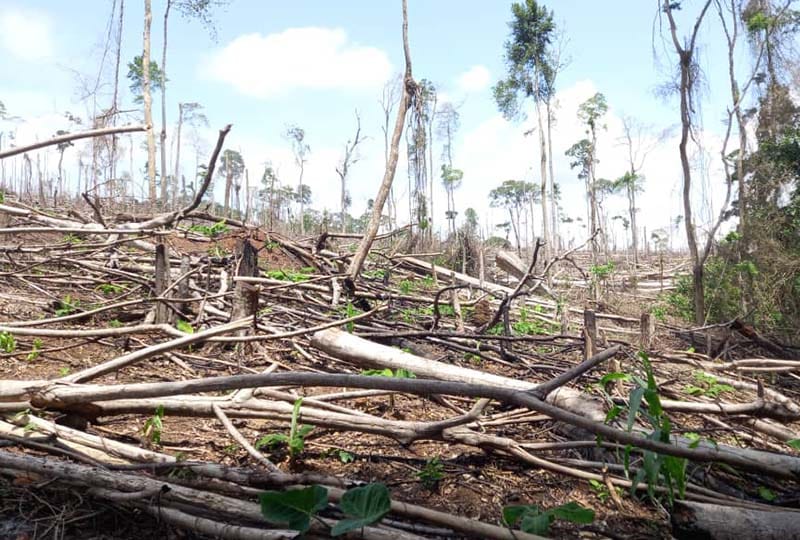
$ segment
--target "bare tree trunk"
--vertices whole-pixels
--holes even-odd
[[[174,173],[174,181],[177,182],[177,180],[180,176],[180,155],[181,137],[181,133],[183,118],[183,104],[179,102],[179,115],[176,136],[175,162]],[[181,196],[186,197],[185,182],[182,186],[182,190]]]
[[[231,217],[230,212],[230,201],[231,189],[233,181],[233,176],[231,172],[226,175],[226,179],[224,195],[224,200],[223,215],[229,218]]]
[[[168,197],[168,180],[166,154],[166,68],[167,48],[168,26],[168,17],[172,4],[172,0],[167,0],[167,4],[165,10],[163,26],[163,42],[161,72],[161,119],[162,123],[160,135],[161,181],[161,204],[166,208]],[[177,182],[177,176],[172,180]]]
[[[151,6],[151,0],[144,0],[145,12],[144,22],[142,63],[143,69],[143,82],[142,91],[143,95],[145,123],[148,127],[147,134],[147,168],[149,192],[149,197],[151,204],[155,204],[157,195],[156,192],[156,173],[155,158],[156,150],[154,136],[152,126],[152,103],[150,73],[150,42],[152,15]]]
[[[542,234],[544,242],[544,259],[549,260],[551,248],[550,243],[547,194],[547,157],[546,136],[543,125],[541,110],[541,103],[538,98],[539,94],[539,79],[538,74],[535,78],[535,89],[537,98],[536,102],[536,113],[539,133],[540,153],[541,202],[542,218],[543,223],[542,230]],[[531,210],[531,227],[532,237],[535,238],[535,233],[533,229],[533,213]]]
[[[428,209],[429,219],[428,228],[431,240],[433,239],[434,213],[434,177],[435,179],[433,160],[433,125],[436,114],[437,98],[435,90],[433,96],[433,104],[428,125],[428,137],[427,141],[429,156],[429,168],[430,172],[429,183],[429,200]]]
[[[551,220],[552,228],[550,232],[551,239],[553,246],[553,250],[561,249],[558,240],[558,208],[555,193],[555,182],[552,149],[552,119],[551,100],[548,98],[546,102],[547,126],[547,143],[548,155],[549,181],[551,208]],[[554,251],[548,252],[553,255]]]
[[[120,8],[117,33],[115,67],[114,86],[112,102],[112,107],[111,126],[116,126],[119,109],[118,101],[119,85],[119,73],[121,58],[121,45],[123,24],[124,6],[124,0],[120,0]],[[116,171],[118,144],[118,134],[112,134],[111,145],[110,168],[110,177],[116,180]]]
[[[398,108],[397,118],[392,136],[389,156],[383,180],[373,205],[372,214],[368,226],[348,269],[349,278],[354,280],[359,274],[376,235],[381,222],[382,211],[392,185],[399,156],[399,146],[407,111],[410,101],[410,91],[417,89],[412,74],[412,67],[408,37],[407,0],[402,0],[402,10],[403,22],[402,29],[405,64],[405,72],[401,99]]]
[[[700,25],[712,0],[706,0],[701,13],[696,20],[690,41],[683,47],[677,35],[677,29],[672,12],[672,3],[668,0],[664,0],[663,9],[669,20],[671,36],[675,50],[679,57],[680,77],[680,87],[681,139],[679,145],[679,150],[683,179],[683,193],[684,221],[688,244],[693,266],[692,270],[693,278],[693,297],[696,324],[703,325],[705,320],[704,277],[704,260],[700,257],[693,217],[691,198],[691,171],[687,147],[692,126],[691,109],[691,100],[693,89],[693,69],[696,38]]]

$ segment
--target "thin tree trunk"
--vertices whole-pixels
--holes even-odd
[[[381,222],[382,211],[392,185],[399,156],[399,146],[407,111],[410,101],[410,90],[415,89],[416,85],[412,75],[412,67],[408,37],[407,0],[402,0],[402,11],[403,21],[402,30],[405,64],[405,71],[402,94],[398,108],[398,112],[392,137],[389,156],[383,180],[373,205],[372,214],[368,226],[348,269],[349,278],[354,280],[359,274],[376,235]]]
[[[537,98],[536,103],[536,112],[539,135],[540,151],[541,204],[543,228],[542,229],[542,234],[544,242],[544,259],[549,260],[551,249],[549,231],[547,187],[547,156],[546,137],[541,114],[541,103],[538,98],[539,94],[539,78],[537,73],[535,79],[536,94]],[[535,238],[535,233],[533,230],[534,218],[531,210],[531,227],[532,237]]]
[[[672,12],[670,0],[664,0],[663,6],[669,20],[671,34],[674,46],[679,58],[680,76],[680,87],[681,139],[679,145],[679,150],[683,179],[683,193],[684,221],[688,245],[693,265],[692,271],[693,277],[693,299],[695,315],[695,323],[702,326],[705,320],[704,285],[703,281],[704,273],[703,261],[699,253],[693,217],[691,199],[691,170],[688,154],[688,146],[689,136],[692,125],[690,102],[693,84],[692,75],[695,47],[695,41],[699,27],[712,0],[707,0],[694,26],[694,30],[690,41],[685,48],[681,45],[677,35],[677,29]]]
[[[116,127],[119,106],[118,105],[119,76],[121,57],[121,45],[123,24],[124,6],[124,0],[120,0],[120,9],[118,23],[118,29],[116,47],[114,86],[112,102],[112,108],[111,125]],[[118,134],[112,134],[110,164],[110,177],[116,180],[116,171],[118,144]]]
[[[179,116],[176,135],[175,165],[174,172],[174,178],[176,182],[180,175],[180,157],[181,135],[183,116],[183,104],[179,102]],[[182,197],[186,197],[185,182],[182,185]]]
[[[155,141],[152,126],[152,103],[150,73],[150,42],[152,15],[151,6],[151,0],[144,0],[145,10],[143,38],[143,52],[142,56],[143,76],[143,84],[142,91],[143,95],[145,123],[148,128],[147,132],[147,168],[150,204],[155,204],[157,195],[156,190],[156,175],[155,156],[156,152]]]
[[[162,123],[160,135],[161,181],[161,204],[167,208],[168,192],[168,181],[166,151],[166,68],[167,48],[168,26],[168,18],[172,3],[172,0],[167,0],[167,4],[165,10],[163,28],[163,42],[161,72],[161,121]],[[172,180],[176,181],[177,176]]]
[[[548,98],[546,102],[547,126],[547,143],[548,155],[549,181],[551,208],[551,217],[552,229],[550,232],[551,239],[553,246],[553,250],[560,249],[558,238],[558,208],[555,193],[555,182],[552,149],[552,119],[551,100]],[[549,252],[553,255],[554,251]]]

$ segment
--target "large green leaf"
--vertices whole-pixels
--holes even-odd
[[[328,490],[322,486],[314,485],[307,488],[287,491],[270,491],[260,494],[261,512],[267,521],[277,524],[286,524],[289,528],[303,533],[309,530],[311,517],[327,506],[328,498]]]
[[[553,520],[553,516],[550,511],[538,515],[530,514],[526,514],[523,518],[520,527],[522,531],[530,534],[543,535],[548,533],[550,524]]]
[[[626,428],[630,433],[641,405],[642,398],[646,389],[640,386],[634,389],[631,393],[629,403],[629,411]]]
[[[388,488],[383,483],[373,483],[365,486],[351,489],[344,493],[339,505],[343,512],[349,517],[338,522],[331,530],[331,536],[338,536],[352,530],[359,529],[367,525],[380,521],[390,510],[391,502]]]
[[[575,502],[570,502],[549,510],[558,519],[568,521],[579,524],[589,524],[593,522],[595,517],[595,514],[593,510],[581,506]]]

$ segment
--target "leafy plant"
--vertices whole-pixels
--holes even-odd
[[[295,283],[306,281],[310,278],[308,274],[313,273],[313,269],[309,268],[304,268],[299,272],[295,272],[287,270],[270,270],[266,272],[267,276],[272,279],[283,281],[287,281]]]
[[[193,334],[195,331],[194,327],[188,322],[184,320],[180,319],[176,323],[176,328],[180,331],[189,334]]]
[[[103,283],[105,284],[98,285],[95,289],[100,291],[105,295],[118,294],[125,290],[125,286],[117,284],[109,283]]]
[[[429,490],[433,490],[437,487],[439,482],[444,478],[444,467],[439,458],[438,456],[427,460],[425,466],[416,474],[425,488]]]
[[[402,280],[399,284],[399,288],[401,293],[405,295],[406,295],[410,294],[413,288],[413,284],[411,281],[407,280]]]
[[[603,280],[610,276],[614,270],[615,266],[613,262],[609,262],[601,265],[593,265],[590,269],[590,273],[598,279]]]
[[[639,355],[646,378],[646,382],[637,376],[632,377],[638,386],[630,393],[627,430],[631,431],[637,415],[641,414],[651,426],[653,430],[646,438],[669,444],[671,433],[671,422],[662,408],[658,389],[652,367],[646,353],[640,351]],[[655,500],[655,488],[663,482],[670,505],[676,496],[683,499],[686,485],[686,458],[658,454],[652,451],[644,450],[642,464],[633,480],[632,487],[644,481],[648,487],[648,496]],[[625,474],[629,474],[631,445],[627,445],[624,456]],[[642,400],[647,404],[646,412],[641,409]]]
[[[386,270],[382,269],[371,270],[363,271],[362,274],[363,277],[369,279],[383,280],[387,276]]]
[[[386,368],[382,369],[361,370],[361,375],[370,376],[377,376],[393,378],[416,378],[416,375],[411,371],[404,368],[399,368],[393,371],[391,368]]]
[[[790,446],[792,448],[798,451],[800,451],[800,439],[792,439],[786,442],[786,444]]]
[[[55,315],[59,317],[69,315],[75,312],[79,309],[80,304],[80,300],[76,298],[73,298],[68,294],[58,302],[58,306],[55,310]]]
[[[726,384],[722,384],[718,383],[716,377],[704,373],[700,371],[694,371],[694,377],[700,386],[692,385],[687,385],[684,389],[685,392],[691,395],[695,395],[706,396],[712,398],[717,398],[722,392],[734,392],[735,390],[733,386]]]
[[[59,375],[63,377],[67,376],[70,372],[70,368],[66,366],[62,366],[64,367],[59,368],[58,373],[59,371]]]
[[[82,243],[82,239],[73,233],[69,233],[65,235],[64,234],[63,240],[64,242],[72,245],[76,245]]]
[[[317,484],[301,489],[282,491],[267,491],[259,495],[262,515],[271,523],[283,525],[302,534],[310,530],[312,518],[328,506],[328,489]],[[339,506],[346,517],[335,524],[329,533],[334,537],[378,522],[391,510],[391,501],[389,492],[386,486],[380,483],[374,483],[347,490],[342,496]]]
[[[39,357],[40,353],[43,346],[43,341],[39,338],[34,338],[33,343],[32,350],[28,353],[26,357],[27,361],[32,361]]]
[[[759,486],[757,490],[759,497],[769,502],[773,502],[778,496],[770,489],[763,486]]]
[[[302,404],[302,398],[295,400],[291,421],[289,435],[276,433],[266,435],[260,439],[255,444],[256,448],[260,448],[264,447],[271,448],[281,444],[286,444],[288,448],[290,456],[293,458],[304,450],[304,445],[305,439],[314,428],[314,426],[304,425],[298,425],[298,421]]]
[[[145,437],[155,444],[160,444],[163,430],[163,425],[164,409],[163,405],[159,405],[156,410],[153,416],[148,419],[145,423],[143,431]]]
[[[267,241],[269,242],[265,242],[264,247],[266,250],[270,252],[276,249],[280,246],[280,244],[274,241]]]
[[[389,492],[386,486],[381,483],[374,483],[361,487],[353,488],[345,492],[340,501],[339,506],[348,518],[338,521],[331,531],[331,536],[335,537],[380,521],[391,510],[391,502]]]
[[[1,350],[7,353],[13,353],[16,349],[16,340],[13,335],[5,331],[0,332],[0,350]]]
[[[589,524],[593,522],[595,515],[593,510],[581,506],[573,501],[554,508],[544,510],[535,505],[515,505],[503,507],[503,521],[507,526],[512,527],[519,525],[521,531],[532,534],[543,535],[548,533],[550,525],[557,519],[579,524]]]
[[[327,507],[328,501],[328,490],[322,486],[314,485],[306,488],[286,491],[267,491],[259,495],[262,514],[267,521],[277,524],[286,524],[290,529],[305,533],[310,529],[311,519],[318,512]]]
[[[223,220],[218,222],[217,222],[210,226],[206,225],[195,225],[191,226],[189,230],[203,235],[210,238],[214,238],[229,231],[227,226]]]
[[[352,302],[348,302],[345,308],[345,314],[344,312],[346,318],[352,318],[362,312],[353,306]],[[354,321],[349,321],[351,322],[346,323],[346,329],[348,333],[352,333],[354,329],[355,325]]]
[[[344,450],[337,450],[337,455],[341,463],[345,464],[352,463],[356,458],[350,453]]]
[[[109,321],[108,325],[112,328],[118,328],[122,326],[122,323],[117,319],[113,319]]]

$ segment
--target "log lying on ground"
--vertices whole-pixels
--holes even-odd
[[[333,356],[361,365],[386,367],[394,369],[405,368],[420,376],[449,381],[476,384],[488,384],[526,391],[535,391],[538,385],[531,383],[426,359],[398,349],[378,344],[336,329],[328,329],[313,334],[311,342],[313,346]],[[602,422],[606,419],[602,400],[588,395],[568,387],[560,387],[548,394],[546,400],[556,406],[580,414],[597,422]]]
[[[442,380],[472,384],[488,384],[511,390],[527,391],[533,394],[537,388],[536,384],[428,360],[400,350],[374,343],[338,330],[324,330],[313,334],[312,345],[333,356],[363,365],[409,369],[417,374]],[[800,477],[800,459],[787,455],[700,441],[699,447],[705,450],[716,450],[751,463],[760,463],[774,471],[782,470],[789,476]],[[546,401],[562,410],[578,415],[597,424],[605,424],[605,412],[601,400],[568,387],[562,387],[547,395]],[[694,443],[688,439],[680,438],[673,442],[679,447],[691,448]],[[577,422],[568,422],[592,430],[589,426],[582,426]],[[595,425],[593,433],[599,433]]]
[[[679,539],[736,540],[800,540],[800,516],[797,512],[781,511],[772,512],[684,501],[676,501],[671,517],[674,536]]]

